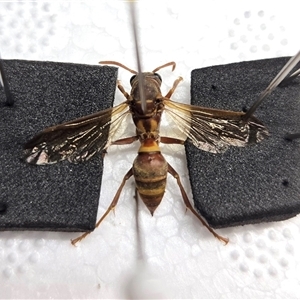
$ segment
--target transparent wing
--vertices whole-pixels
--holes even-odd
[[[104,149],[109,142],[126,115],[130,113],[126,102],[114,107],[77,119],[61,124],[47,128],[42,131],[35,136],[24,145],[24,158],[26,162],[33,164],[44,164],[55,163],[67,159],[71,162],[76,163],[86,161],[98,152]]]
[[[242,121],[243,112],[238,112],[214,109],[178,103],[170,100],[171,99],[165,99],[165,112],[171,117],[178,127],[196,147],[205,151],[216,153],[224,152],[229,146],[243,147],[251,143],[257,143],[264,139],[268,134],[268,132],[264,125],[257,119],[255,117],[251,117],[246,123]]]

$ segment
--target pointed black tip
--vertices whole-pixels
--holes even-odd
[[[290,134],[286,134],[284,137],[284,139],[288,141],[292,141],[296,139],[299,139],[300,137],[300,132],[298,133]]]

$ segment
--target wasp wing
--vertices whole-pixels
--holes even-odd
[[[216,153],[224,152],[230,146],[243,147],[251,143],[257,143],[261,141],[268,135],[268,131],[265,127],[259,120],[252,116],[247,122],[243,122],[242,117],[245,114],[242,112],[238,112],[201,107],[178,103],[169,99],[165,99],[165,111],[173,120],[178,127],[196,147],[205,151]]]
[[[32,164],[46,164],[55,163],[67,159],[71,162],[76,163],[86,161],[98,152],[104,149],[121,123],[125,116],[129,114],[128,104],[124,102],[117,106],[77,119],[61,124],[47,128],[42,131],[35,136],[24,145],[25,161]],[[108,126],[110,126],[110,133],[105,133]]]

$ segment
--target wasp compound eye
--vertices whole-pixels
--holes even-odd
[[[158,73],[154,73],[154,76],[160,80],[160,82],[162,82],[162,78]]]
[[[130,84],[132,85],[132,83],[135,79],[137,76],[138,75],[133,75],[130,80]]]

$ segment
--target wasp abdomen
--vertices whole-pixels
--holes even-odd
[[[160,203],[163,197],[165,191],[166,185],[166,181],[168,169],[168,163],[160,152],[161,151],[151,151],[154,147],[149,147],[150,152],[140,152],[140,151],[133,164],[133,174],[135,178],[136,183],[136,187],[143,201],[149,210],[152,215]],[[147,149],[147,146],[142,144],[140,149],[144,150]]]

